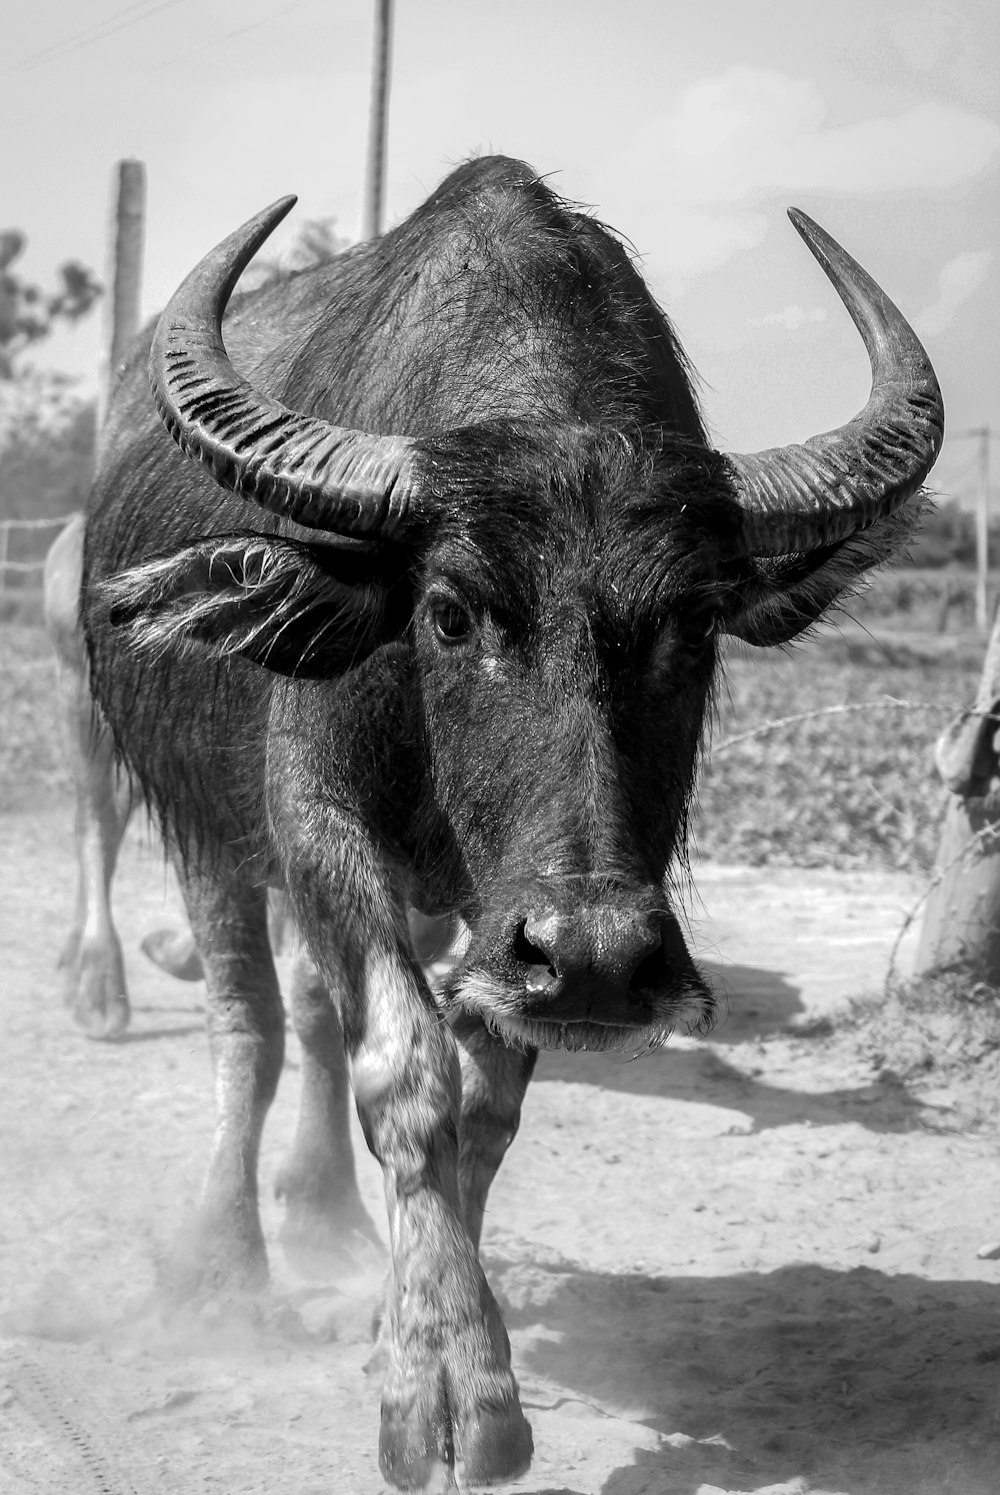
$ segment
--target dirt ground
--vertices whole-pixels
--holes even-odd
[[[913,1087],[863,1043],[832,1036],[826,1018],[883,982],[890,946],[920,887],[904,875],[725,868],[696,866],[695,948],[728,992],[730,1015],[707,1042],[683,1040],[635,1064],[601,1056],[543,1055],[519,1135],[491,1196],[483,1259],[505,1313],[537,1455],[523,1495],[821,1495],[996,1495],[1000,1482],[1000,1260],[976,1254],[1000,1239],[1000,1165],[993,1126],[965,1127],[962,1070],[946,1069]],[[150,1302],[156,1264],[192,1209],[213,1113],[199,986],[176,984],[144,961],[137,943],[179,905],[156,853],[130,834],[116,895],[136,1014],[121,1044],[94,1045],[77,1034],[59,1002],[55,961],[70,915],[73,876],[68,807],[40,814],[0,816],[0,1077],[0,1491],[29,1495],[254,1495],[377,1492],[378,1384],[364,1373],[382,1268],[376,1260],[349,1282],[298,1280],[273,1245],[274,1298],[289,1311],[239,1335],[204,1317],[164,1324]],[[280,1224],[270,1185],[294,1126],[297,1063],[294,1042],[265,1140],[261,1194],[269,1242]],[[363,1190],[373,1216],[382,1218],[380,1179],[357,1136]]]

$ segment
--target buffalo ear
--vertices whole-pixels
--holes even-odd
[[[751,572],[733,585],[723,616],[724,631],[758,647],[786,644],[816,624],[827,610],[843,604],[862,589],[869,571],[900,555],[918,527],[920,518],[930,499],[921,494],[896,512],[846,540],[820,550],[766,560],[754,560]]]
[[[129,569],[99,584],[97,589],[107,604],[109,625],[127,630],[136,648],[162,653],[199,646],[218,658],[241,656],[281,675],[317,679],[342,675],[380,646],[400,636],[411,615],[401,558],[370,548],[312,544],[257,534],[216,536]]]

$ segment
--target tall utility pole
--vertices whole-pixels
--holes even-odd
[[[114,172],[108,240],[107,273],[108,290],[106,297],[98,402],[98,432],[102,427],[110,390],[118,370],[139,327],[143,252],[146,182],[145,166],[140,160],[125,159],[118,162]]]
[[[382,232],[385,163],[391,52],[392,0],[375,0],[375,15],[372,84],[369,127],[367,173],[362,224],[362,238],[366,240],[377,237]]]

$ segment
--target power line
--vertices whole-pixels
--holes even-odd
[[[22,59],[16,66],[21,68],[38,61],[44,61],[49,55],[74,42],[88,40],[96,32],[102,31],[108,24],[137,10],[146,10],[153,0],[133,0],[133,3],[127,5],[107,16],[102,20],[64,38],[60,41]]]
[[[254,22],[227,30],[209,38],[200,45],[176,54],[144,70],[148,74],[162,71],[186,59],[200,54],[227,41],[277,22],[294,12],[315,4],[318,0],[295,0],[295,2],[274,13]]]
[[[11,71],[27,71],[61,59],[117,33],[130,28],[177,4],[187,3],[184,0],[137,0],[113,12],[103,20],[67,37],[21,60]]]

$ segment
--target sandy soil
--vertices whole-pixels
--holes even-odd
[[[882,981],[896,932],[919,888],[901,875],[745,871],[708,865],[695,871],[703,905],[694,920],[695,945],[729,992],[730,1016],[708,1042],[681,1041],[634,1065],[600,1056],[544,1056],[527,1102],[524,1126],[492,1193],[483,1257],[505,1312],[537,1453],[523,1495],[821,1495],[995,1495],[1000,1482],[1000,1261],[976,1254],[1000,1237],[1000,1160],[992,1127],[963,1128],[962,1070],[951,1068],[921,1087],[908,1086],[862,1041],[832,1040],[825,1018]],[[211,1084],[202,1032],[201,987],[175,984],[142,960],[137,942],[178,905],[158,858],[134,834],[124,854],[117,903],[136,1005],[132,1030],[118,1046],[88,1044],[61,1009],[54,965],[72,902],[70,813],[55,809],[41,816],[0,816],[1,1153],[6,1183],[0,1202],[0,1491],[44,1495],[253,1495],[377,1492],[378,1385],[364,1371],[381,1270],[376,1262],[349,1282],[300,1281],[273,1247],[274,1298],[289,1311],[239,1335],[203,1318],[163,1324],[149,1303],[156,1264],[193,1206],[211,1125]],[[294,1126],[297,1064],[294,1043],[266,1137],[261,1191],[269,1240],[280,1222],[269,1186]],[[358,1137],[364,1193],[375,1218],[382,1216],[379,1178]]]

